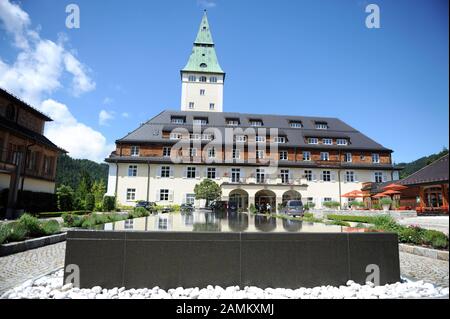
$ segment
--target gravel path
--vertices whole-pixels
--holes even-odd
[[[30,279],[32,279],[60,268],[64,266],[65,242],[55,244],[4,257],[0,257],[0,295],[10,288],[17,286]],[[400,258],[401,272],[402,276],[415,280],[421,280],[443,287],[449,287],[449,264],[448,262],[410,254],[406,253],[400,253]]]
[[[48,273],[64,266],[65,251],[66,241],[52,245],[50,245],[3,257],[0,257],[0,294],[11,288],[20,284],[29,279],[35,278],[41,275]]]

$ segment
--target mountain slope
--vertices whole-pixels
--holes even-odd
[[[67,155],[63,155],[58,158],[56,178],[57,187],[62,184],[70,186],[76,190],[79,184],[82,172],[85,171],[89,174],[92,180],[95,181],[103,180],[104,183],[107,184],[108,168],[108,164],[99,164],[93,161],[85,159],[74,159]]]
[[[444,148],[441,152],[427,156],[425,156],[409,163],[400,163],[396,164],[405,168],[401,171],[400,176],[401,179],[406,177],[417,171],[422,168],[428,165],[445,155],[449,153],[448,149]]]

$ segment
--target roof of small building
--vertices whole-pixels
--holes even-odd
[[[441,183],[448,183],[449,179],[449,164],[448,160],[450,156],[447,154],[430,164],[426,166],[405,178],[397,182],[402,185],[409,186],[426,184]]]
[[[227,129],[240,129],[245,130],[249,128],[254,128],[257,130],[263,128],[267,129],[266,134],[270,135],[270,128],[279,129],[278,134],[282,136],[286,136],[286,143],[280,144],[279,148],[288,147],[296,147],[326,149],[343,149],[383,151],[392,152],[391,150],[381,145],[339,119],[335,118],[297,116],[282,115],[257,114],[222,112],[205,112],[165,110],[116,142],[121,143],[150,143],[167,142],[167,138],[163,138],[163,132],[170,132],[176,128],[183,128],[190,132],[194,131],[193,121],[197,118],[207,119],[208,124],[201,126],[203,133],[212,133],[208,131],[204,132],[205,129],[218,130],[224,137]],[[327,145],[318,144],[316,145],[307,144],[306,138],[314,136],[319,137],[344,138],[349,140],[349,146]],[[315,128],[315,123],[319,121],[327,123],[329,129],[325,130]],[[239,119],[239,126],[233,126],[227,125],[227,119]],[[249,120],[262,120],[262,127],[252,127]],[[172,123],[172,118],[180,118],[184,118],[185,124],[178,124]],[[301,122],[302,128],[291,128],[290,121]]]
[[[53,121],[52,119],[29,104],[24,101],[5,89],[0,87],[0,95],[4,97],[8,100],[10,100],[18,104],[28,111],[32,113],[45,121]]]

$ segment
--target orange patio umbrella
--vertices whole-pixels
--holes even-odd
[[[388,195],[383,192],[381,193],[379,193],[372,196],[374,198],[380,198],[390,196]]]
[[[364,196],[362,192],[363,191],[357,190],[353,190],[353,191],[346,193],[340,196],[342,197],[351,198],[362,197]]]
[[[407,187],[406,186],[394,183],[388,185],[384,187],[383,186],[383,190],[390,190],[399,191],[409,188]]]
[[[383,194],[388,196],[400,194],[402,193],[399,191],[394,190],[390,189],[387,190],[382,193]]]

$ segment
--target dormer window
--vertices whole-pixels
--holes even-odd
[[[208,123],[208,119],[206,118],[194,118],[193,120],[193,124],[196,125],[207,125]]]
[[[171,123],[174,124],[184,124],[185,122],[185,118],[183,117],[172,117],[171,119]]]
[[[170,139],[173,140],[177,140],[182,139],[182,134],[180,133],[171,133],[170,135]]]
[[[315,127],[316,129],[320,129],[324,130],[328,129],[328,125],[327,122],[315,122]]]
[[[342,139],[343,138],[339,139],[336,139],[336,144],[339,145],[348,145],[348,141],[346,139]]]
[[[250,126],[255,127],[259,127],[263,126],[263,122],[260,120],[250,120],[249,123],[250,121]]]
[[[193,140],[200,140],[201,138],[201,134],[190,134],[190,139]]]
[[[307,139],[308,143],[309,144],[318,144],[318,138],[313,138],[311,137]]]
[[[238,126],[240,123],[239,119],[227,119],[226,121],[227,125],[232,126]]]
[[[205,63],[201,63],[200,66],[202,68],[207,68],[207,64]],[[203,81],[201,82],[207,82],[205,81],[207,80]]]
[[[264,136],[256,136],[256,142],[265,142],[266,141],[266,137]]]
[[[247,140],[245,135],[238,135],[235,137],[235,141],[238,142],[246,142],[246,140]]]
[[[274,137],[274,143],[286,143],[286,137],[282,136],[277,136],[279,137]]]
[[[131,146],[131,153],[130,151],[131,156],[139,156],[140,151],[139,146]]]
[[[303,126],[301,121],[290,121],[290,127],[293,128],[302,128]]]
[[[325,145],[332,145],[333,143],[332,139],[330,138],[323,138],[322,143]]]

